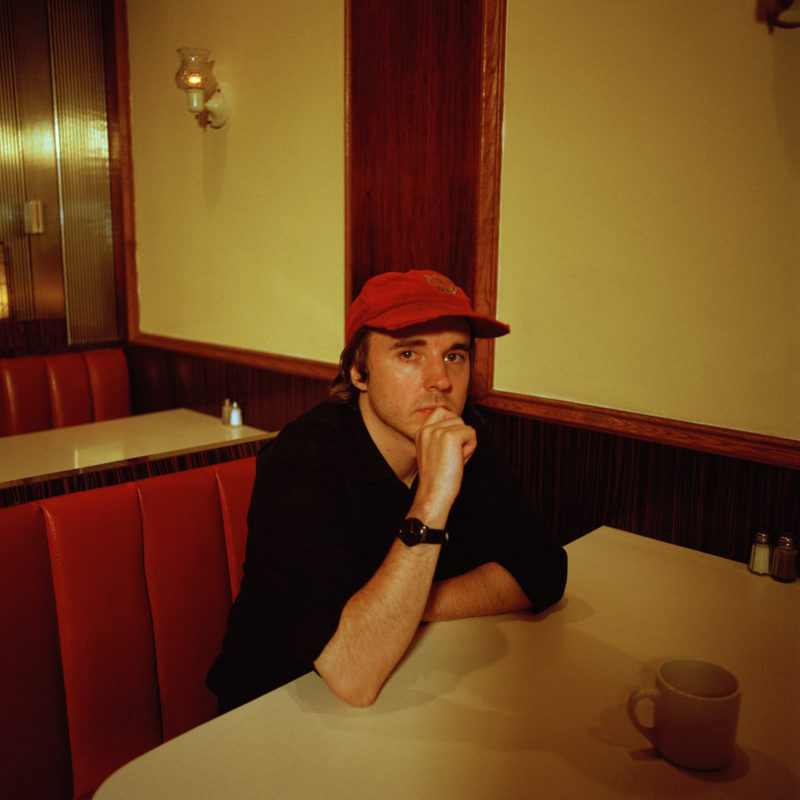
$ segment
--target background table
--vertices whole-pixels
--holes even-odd
[[[337,699],[313,673],[189,732],[131,762],[109,778],[95,796],[96,800],[131,798],[403,798],[547,798],[762,798],[794,800],[800,796],[800,583],[785,584],[750,574],[745,565],[604,527],[568,545],[570,573],[565,599],[553,610],[537,617],[520,614],[426,625],[372,708],[355,710]],[[695,657],[719,662],[738,674],[743,690],[736,762],[723,771],[702,774],[681,769],[660,759],[628,720],[625,705],[633,688],[654,685],[656,664],[673,657]]]
[[[17,502],[118,481],[109,473],[117,472],[123,480],[146,476],[149,471],[132,468],[195,453],[252,442],[259,443],[275,434],[247,426],[225,426],[219,418],[181,408],[0,438],[0,499],[17,498]],[[92,473],[104,473],[93,480],[85,477]]]

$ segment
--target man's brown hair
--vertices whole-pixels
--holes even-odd
[[[353,384],[351,378],[351,367],[355,367],[361,379],[366,381],[368,377],[367,365],[368,343],[370,328],[364,326],[353,336],[352,340],[342,351],[339,364],[339,370],[330,387],[328,401],[344,404],[356,402],[360,391]]]

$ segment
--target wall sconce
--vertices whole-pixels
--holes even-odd
[[[792,9],[795,0],[758,0],[757,9],[757,18],[767,23],[770,33],[775,27],[784,28],[800,28],[800,8]],[[782,20],[781,15],[785,15]]]
[[[230,106],[224,88],[218,84],[213,72],[214,62],[208,61],[209,51],[202,48],[183,47],[177,51],[181,58],[181,64],[175,76],[175,82],[178,88],[186,92],[189,111],[195,115],[203,126],[209,124],[215,128],[220,128],[226,123],[230,114]]]

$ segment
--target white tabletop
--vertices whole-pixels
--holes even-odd
[[[313,673],[156,748],[113,774],[96,793],[95,800],[207,798],[415,798],[491,798],[598,799],[607,798],[800,798],[800,583],[781,584],[766,576],[753,576],[743,564],[603,527],[569,545],[570,573],[565,599],[551,612],[534,617],[521,614],[432,624],[422,628],[414,646],[370,709],[354,709],[339,701]],[[626,717],[625,703],[633,688],[653,685],[656,665],[663,660],[685,656],[717,661],[737,674],[743,687],[737,758],[729,768],[715,773],[697,773],[675,767],[656,756]]]
[[[157,458],[268,437],[269,433],[247,426],[224,426],[219,418],[182,408],[4,437],[0,437],[0,488],[18,482],[35,480],[116,465],[140,458]]]

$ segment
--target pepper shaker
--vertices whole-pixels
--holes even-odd
[[[791,582],[795,580],[797,573],[797,550],[791,537],[787,536],[781,536],[778,540],[778,544],[772,553],[771,572],[772,577],[783,582]]]
[[[230,399],[226,397],[223,404],[221,413],[222,423],[225,425],[231,425],[231,403]]]
[[[749,564],[749,570],[755,574],[762,575],[770,574],[770,548],[768,534],[760,532],[755,535],[755,540],[751,548]]]

